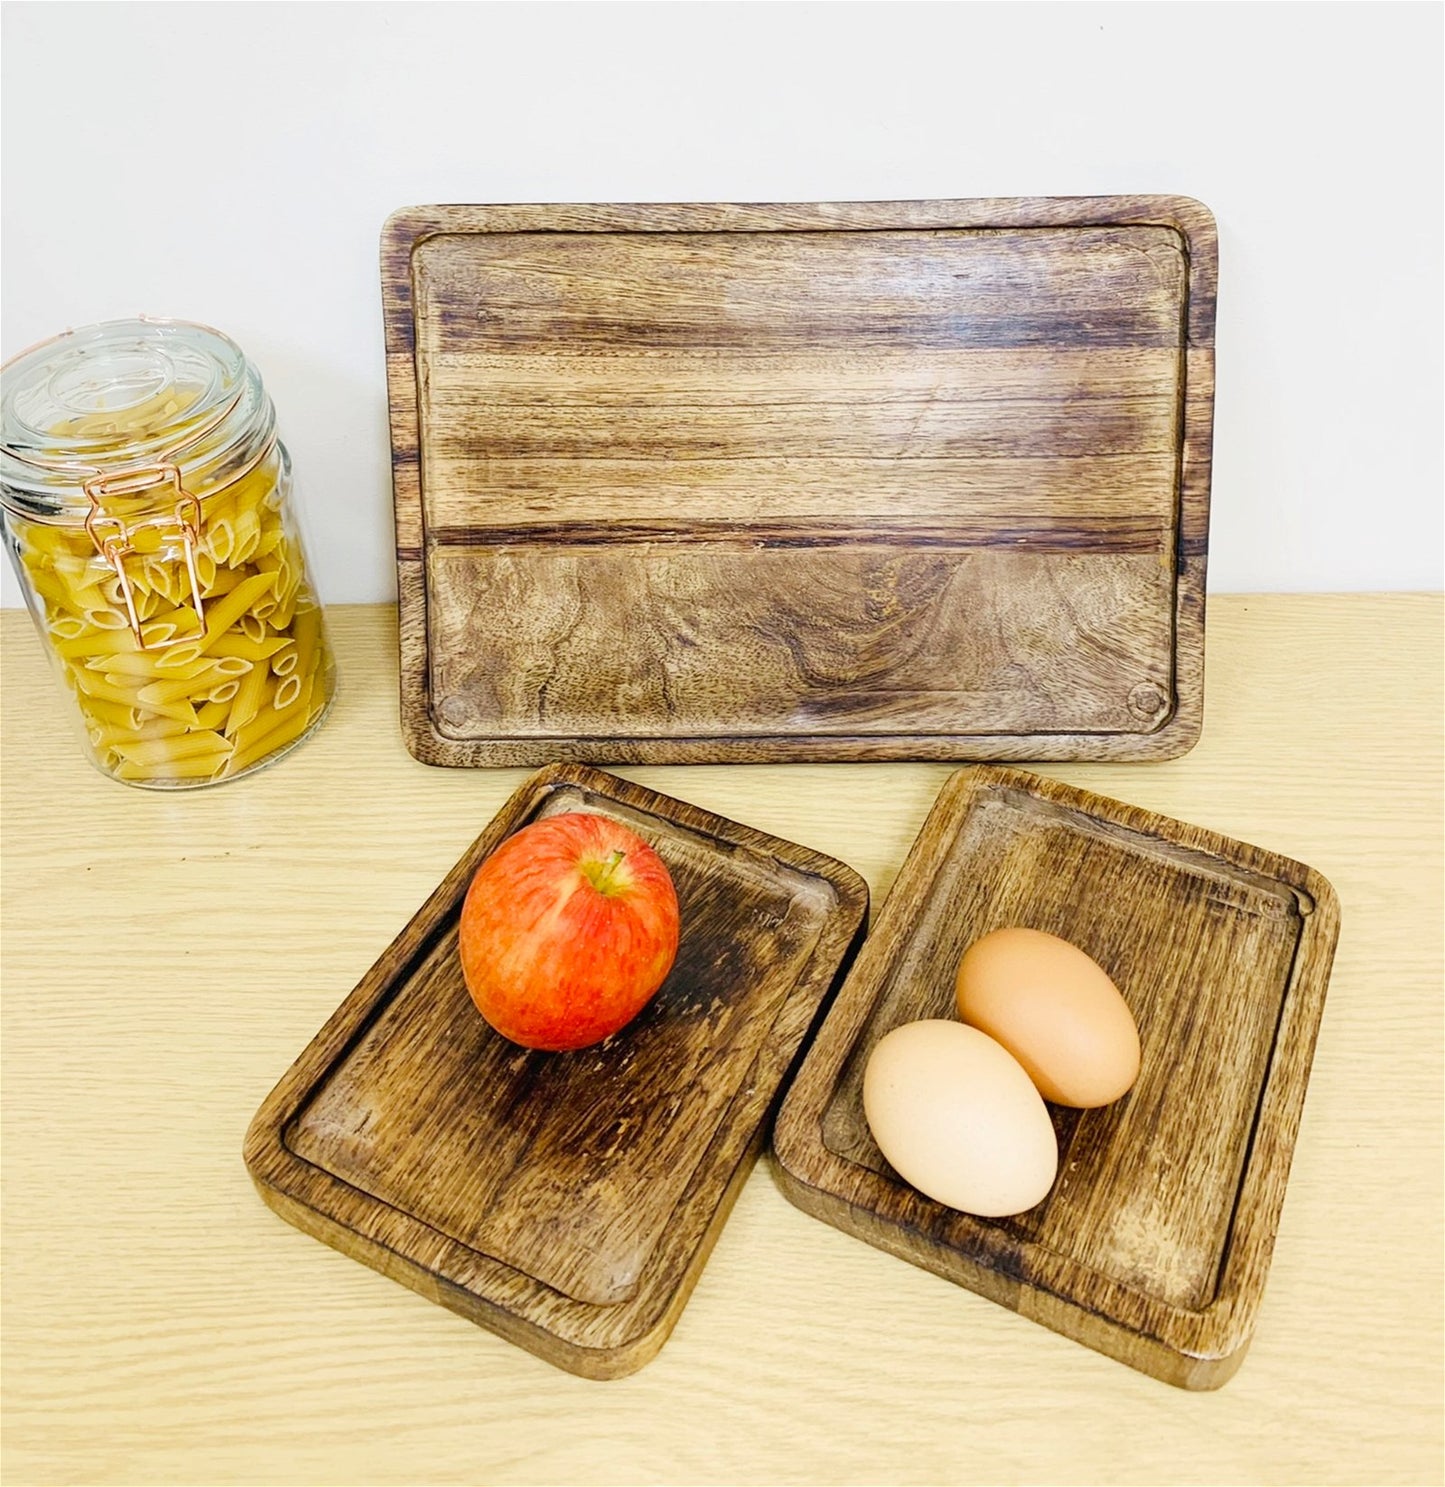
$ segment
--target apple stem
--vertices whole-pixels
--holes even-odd
[[[600,892],[607,894],[611,892],[614,886],[614,875],[618,866],[624,859],[626,855],[625,851],[621,849],[615,849],[608,858],[601,866],[593,879],[594,885]]]

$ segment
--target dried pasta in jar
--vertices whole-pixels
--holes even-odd
[[[232,779],[266,764],[307,736],[326,714],[334,691],[334,665],[294,516],[290,459],[276,435],[274,411],[255,370],[231,340],[212,330],[180,321],[110,322],[49,341],[7,364],[3,371],[0,503],[6,542],[38,630],[75,704],[88,754],[104,774],[150,788],[181,788]]]

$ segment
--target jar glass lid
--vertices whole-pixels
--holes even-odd
[[[241,445],[254,443],[260,421],[269,438],[272,416],[258,378],[239,347],[219,331],[191,322],[133,318],[108,322],[65,333],[20,354],[0,369],[0,471],[7,503],[33,510],[35,499],[52,512],[84,504],[84,482],[97,476],[166,463],[179,467],[191,482],[204,485]]]

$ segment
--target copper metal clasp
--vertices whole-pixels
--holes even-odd
[[[135,533],[150,528],[180,532],[193,603],[199,625],[204,628],[203,602],[196,558],[203,516],[198,498],[183,488],[179,468],[167,462],[148,467],[111,475],[98,475],[86,481],[83,488],[92,508],[83,523],[98,553],[117,574],[131,630],[140,649],[148,649],[142,634],[131,581],[125,569],[124,559],[137,551]],[[127,520],[102,506],[105,498],[138,497],[165,483],[171,486],[173,501],[168,511]],[[182,636],[159,644],[161,649],[194,637]]]

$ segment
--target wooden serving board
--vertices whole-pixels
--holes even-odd
[[[1179,196],[768,206],[441,206],[403,210],[387,223],[382,248],[401,622],[403,729],[418,758],[444,765],[534,764],[553,759],[654,762],[903,759],[1149,759],[1184,753],[1200,733],[1217,253],[1214,220],[1201,204]]]
[[[862,931],[868,898],[864,881],[841,863],[605,774],[574,765],[543,770],[519,790],[288,1071],[257,1113],[246,1138],[245,1160],[266,1203],[305,1231],[567,1370],[599,1379],[632,1372],[653,1357],[671,1331],[759,1149],[780,1083]],[[475,868],[505,837],[532,820],[570,810],[598,812],[624,822],[651,844],[668,864],[680,899],[682,932],[677,962],[654,1000],[629,1027],[593,1048],[562,1054],[528,1052],[495,1034],[471,1005],[457,961],[457,922]]]
[[[1217,1387],[1233,1375],[1251,1338],[1267,1273],[1338,930],[1338,903],[1327,881],[1298,862],[1017,770],[980,766],[951,776],[784,1101],[775,1130],[776,1168],[785,1193],[807,1212],[1169,1383],[1196,1390]],[[963,951],[980,935],[1011,924],[1057,933],[1092,955],[1111,974],[1138,1021],[1144,1056],[1135,1089],[1112,1106],[1084,1112],[1051,1107],[1060,1144],[1059,1176],[1049,1197],[1028,1213],[1001,1221],[962,1214],[922,1196],[891,1171],[868,1131],[861,1100],[862,1075],[873,1046],[894,1026],[920,1018],[953,1017],[954,972]]]

